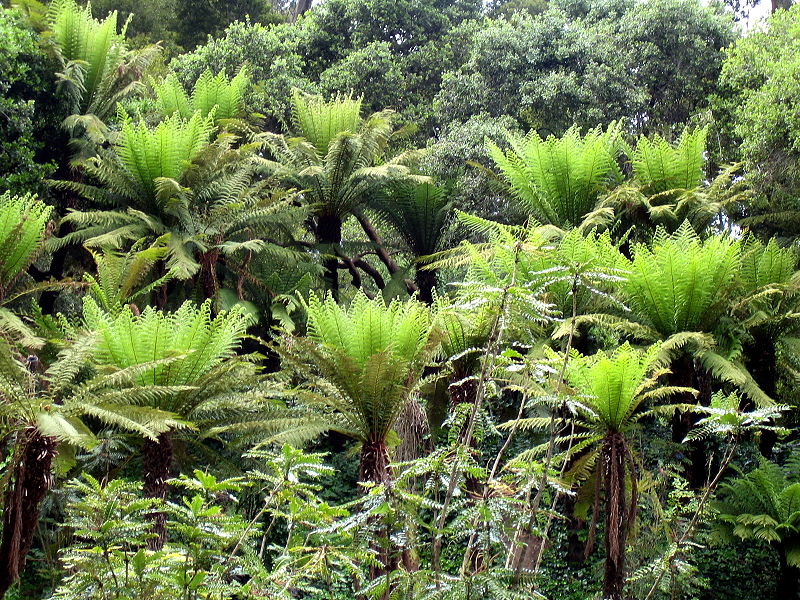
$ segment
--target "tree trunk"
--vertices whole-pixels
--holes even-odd
[[[215,298],[219,289],[219,285],[216,268],[220,253],[219,249],[215,249],[204,253],[200,256],[200,263],[201,267],[200,274],[200,281],[205,299]]]
[[[342,220],[338,215],[320,214],[317,218],[316,228],[315,232],[317,243],[324,247],[321,249],[324,254],[328,255],[323,261],[324,272],[323,276],[325,281],[326,288],[330,291],[334,299],[338,302],[339,296],[339,290],[338,259],[335,255],[334,247],[341,244]]]
[[[381,439],[363,441],[362,445],[359,472],[359,479],[363,482],[370,482],[378,484],[388,484],[392,478],[388,448],[385,440]],[[381,535],[383,540],[375,539],[371,545],[380,565],[370,565],[370,580],[375,580],[385,576],[397,568],[399,561],[398,553],[392,544],[390,527],[388,523],[384,524],[380,516],[376,515],[370,518],[373,525],[378,530],[385,529]],[[382,600],[389,597],[391,589],[387,589],[382,596]]]
[[[423,269],[419,266],[416,267],[415,281],[419,291],[418,296],[419,300],[429,305],[433,305],[433,292],[435,288],[437,279],[437,272],[434,270],[427,270]]]
[[[144,460],[144,492],[147,497],[165,500],[167,495],[167,480],[170,479],[173,457],[173,450],[170,432],[164,432],[158,436],[157,440],[145,440],[143,448]],[[149,540],[149,545],[152,550],[161,550],[166,540],[166,514],[162,511],[152,513],[153,525],[152,531],[157,536]]]
[[[677,402],[690,404],[699,403],[705,406],[709,406],[711,395],[710,379],[707,374],[699,371],[690,356],[683,356],[671,365],[672,372],[669,377],[670,385],[694,388],[700,393],[697,398],[690,394],[681,395],[675,398]],[[707,453],[703,440],[695,440],[685,444],[686,452],[689,459],[689,467],[687,471],[687,478],[692,489],[701,489],[706,483],[708,478]],[[683,444],[688,433],[700,417],[696,414],[676,411],[672,418],[672,441],[678,444]]]
[[[4,498],[2,540],[0,544],[0,598],[2,598],[19,576],[32,543],[40,512],[40,504],[52,485],[51,463],[57,452],[57,443],[54,438],[42,435],[36,428],[30,427],[21,433],[16,449],[21,455],[14,469],[13,479],[9,484]]]
[[[771,336],[760,332],[754,332],[753,341],[746,346],[744,354],[746,367],[764,393],[774,400],[777,394],[777,365],[776,348]],[[759,449],[762,455],[768,459],[772,457],[774,446],[777,441],[777,434],[772,431],[761,431],[759,442]]]
[[[388,482],[392,479],[391,474],[388,447],[384,439],[378,440],[370,440],[363,442],[361,452],[359,474],[360,480],[364,482],[371,482],[380,484]]]
[[[781,598],[788,600],[796,600],[800,589],[800,571],[796,568],[789,565],[786,558],[786,550],[783,544],[779,544],[777,548],[779,557],[780,571],[780,578],[778,584],[778,592]]]
[[[586,525],[585,521],[575,516],[575,507],[577,500],[576,496],[566,496],[564,502],[565,504],[564,513],[567,519],[567,531],[566,558],[569,563],[574,566],[584,564],[585,544],[581,537],[581,532],[585,530]]]
[[[293,17],[293,23],[302,15],[310,9],[312,5],[312,0],[297,0]]]
[[[775,13],[778,9],[784,9],[788,10],[792,5],[792,0],[771,0],[771,13]]]
[[[626,452],[624,437],[619,433],[613,433],[606,436],[603,443],[601,458],[602,477],[606,496],[605,525],[605,548],[606,552],[603,588],[603,599],[622,600],[625,580],[625,560],[626,540],[629,523],[626,509],[625,488],[625,474]]]

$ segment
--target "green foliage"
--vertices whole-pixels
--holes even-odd
[[[48,223],[53,209],[32,195],[15,196],[7,192],[0,196],[0,299],[4,296],[19,274],[25,270],[37,257],[42,248],[47,232]]]
[[[441,87],[436,96],[436,114],[442,124],[454,119],[462,121],[483,112],[495,117],[506,114],[530,128],[559,135],[575,124],[583,129],[625,118],[637,129],[645,131],[668,131],[708,105],[707,96],[716,89],[715,82],[723,60],[722,50],[736,39],[733,19],[719,7],[683,0],[660,0],[656,2],[549,2],[547,10],[533,17],[518,12],[509,19],[489,21],[463,43],[459,64],[441,75]],[[673,57],[686,52],[692,61],[675,61]]]
[[[159,500],[142,497],[138,482],[114,479],[105,485],[88,475],[67,484],[73,498],[67,506],[64,525],[74,531],[73,543],[62,550],[61,556],[67,575],[53,596],[54,599],[88,599],[124,598],[173,599],[177,594],[185,598],[207,599],[232,596],[247,590],[231,575],[241,568],[242,558],[234,552],[249,536],[246,521],[235,512],[235,494],[242,489],[241,479],[220,480],[196,470],[193,478],[183,477],[173,483],[183,491],[176,502],[163,505]],[[150,513],[159,509],[167,510],[170,526],[177,534],[175,540],[159,551],[148,550],[147,543],[151,536]]]
[[[2,377],[0,381],[0,420],[5,435],[34,427],[44,436],[49,436],[61,443],[89,449],[95,444],[95,435],[82,419],[89,417],[111,427],[115,427],[152,439],[167,429],[183,426],[181,422],[168,412],[142,407],[147,401],[152,403],[176,392],[176,387],[163,386],[146,389],[136,386],[146,368],[157,368],[145,360],[131,368],[115,368],[93,371],[94,336],[88,335],[66,346],[41,375],[32,370],[38,365],[38,358],[34,356],[27,363],[20,360],[5,339],[0,338],[2,350]]]
[[[207,117],[213,112],[215,122],[244,117],[244,98],[251,82],[246,67],[242,68],[229,82],[223,71],[214,76],[209,70],[204,71],[195,83],[191,96],[188,95],[176,76],[172,74],[159,83],[154,83],[153,88],[162,114],[167,118],[177,113],[184,119],[189,120],[198,110],[202,117]]]
[[[40,192],[40,181],[50,175],[55,167],[51,160],[57,153],[55,148],[48,148],[43,139],[57,138],[56,126],[59,120],[59,114],[51,80],[52,62],[38,46],[35,32],[24,24],[20,14],[3,6],[0,10],[0,103],[0,111],[4,116],[0,122],[0,190],[17,193]]]
[[[748,177],[761,195],[745,214],[747,224],[772,232],[778,229],[784,230],[782,235],[792,237],[796,234],[794,223],[796,219],[798,182],[797,160],[800,143],[800,130],[798,126],[797,99],[800,95],[799,77],[800,71],[797,49],[800,42],[800,8],[794,6],[789,10],[776,12],[764,27],[739,41],[728,53],[720,79],[722,91],[717,102],[720,113],[727,119],[720,123],[726,138],[739,152],[747,167]]]
[[[453,204],[446,189],[429,182],[401,185],[378,198],[368,206],[377,212],[384,221],[392,225],[398,232],[409,249],[415,257],[423,257],[442,250],[442,244],[452,220]]]
[[[176,278],[190,279],[199,273],[205,297],[214,297],[220,289],[220,262],[239,273],[238,281],[230,285],[242,288],[241,264],[259,255],[271,262],[259,283],[278,294],[282,291],[277,283],[268,279],[284,267],[299,268],[305,258],[291,246],[307,210],[297,204],[295,194],[275,191],[272,180],[262,177],[264,162],[258,154],[258,143],[236,145],[237,138],[224,133],[213,143],[207,141],[213,126],[211,116],[203,120],[197,111],[189,121],[183,121],[177,113],[151,130],[143,124],[131,125],[118,150],[127,160],[110,151],[89,161],[85,167],[103,185],[95,186],[70,182],[58,182],[58,186],[77,191],[98,202],[115,203],[128,210],[71,212],[61,222],[76,224],[75,230],[54,242],[54,247],[81,241],[91,247],[116,249],[145,238],[151,245],[167,244],[167,267]]]
[[[586,399],[580,399],[592,413],[587,419],[593,424],[589,429],[599,429],[598,433],[622,432],[641,417],[640,406],[649,399],[662,400],[680,389],[659,386],[657,380],[664,370],[659,368],[659,345],[653,345],[645,351],[635,350],[626,344],[609,354],[601,352],[591,357],[575,357],[568,366],[567,381],[574,386],[579,394],[585,395]]]
[[[102,127],[94,120],[104,121],[114,116],[117,102],[143,91],[139,78],[158,52],[158,47],[152,47],[136,52],[128,52],[125,41],[125,26],[118,32],[117,12],[112,12],[102,22],[93,18],[90,4],[83,8],[77,5],[74,0],[57,0],[48,7],[48,23],[62,67],[62,72],[58,73],[59,83],[66,91],[72,102],[72,111],[76,116],[85,115],[87,118],[67,120],[67,126],[73,129],[80,123],[96,142],[101,140],[93,132]]]
[[[300,384],[310,392],[299,396],[303,401],[332,411],[328,427],[351,436],[360,441],[385,440],[422,375],[423,368],[435,350],[438,340],[431,326],[431,318],[427,307],[413,299],[405,302],[394,301],[386,305],[382,299],[371,300],[359,293],[347,308],[340,307],[329,297],[323,300],[314,295],[310,297],[308,307],[308,339],[284,337],[278,349],[288,366],[305,380]]]
[[[318,97],[310,97],[295,89],[293,93],[293,120],[301,138],[265,134],[264,143],[274,159],[268,163],[268,171],[289,185],[306,191],[307,203],[318,213],[341,218],[391,184],[412,180],[408,167],[403,164],[413,153],[404,153],[387,160],[390,139],[395,132],[392,111],[383,111],[362,119],[360,115],[360,100],[342,96],[328,103]]]
[[[634,176],[646,194],[652,195],[675,190],[690,190],[700,185],[704,175],[705,152],[707,132],[706,127],[693,130],[686,129],[674,145],[657,135],[651,140],[644,136],[639,139],[631,158]]]
[[[800,483],[796,482],[792,475],[787,476],[779,466],[765,461],[756,469],[731,481],[722,484],[718,498],[714,503],[718,526],[716,532],[721,539],[736,537],[746,540],[753,539],[779,545],[787,563],[795,567],[800,566],[800,540],[797,520],[800,516]]]
[[[169,181],[180,181],[189,168],[191,162],[209,142],[213,126],[211,118],[202,116],[198,111],[186,120],[176,113],[152,128],[142,121],[136,122],[122,112],[122,127],[118,138],[112,149],[100,151],[98,156],[87,159],[82,165],[87,175],[98,181],[101,187],[68,181],[57,182],[58,186],[76,191],[96,203],[107,206],[129,206],[144,212],[158,213],[161,204],[168,203]]]
[[[143,299],[147,302],[149,293],[172,278],[169,274],[151,281],[151,274],[155,266],[166,256],[168,248],[162,244],[142,249],[140,244],[136,244],[125,254],[106,250],[100,253],[92,253],[96,266],[96,275],[86,274],[86,280],[90,283],[89,292],[100,308],[107,313],[116,316],[124,309],[126,304],[137,302]]]
[[[640,316],[645,324],[664,337],[686,331],[712,331],[727,309],[726,302],[731,296],[741,260],[740,243],[723,235],[714,236],[702,241],[688,225],[684,224],[674,235],[668,235],[663,231],[657,232],[651,247],[636,245],[628,268],[630,272],[623,286],[624,297],[634,313]]]
[[[324,156],[329,152],[332,141],[341,134],[356,133],[361,123],[361,100],[350,97],[337,97],[329,102],[318,96],[305,95],[299,90],[293,90],[292,101],[292,114],[294,126],[298,133],[314,146],[319,155]]]
[[[100,364],[110,364],[122,369],[145,363],[160,361],[164,363],[142,372],[137,379],[141,385],[155,385],[190,386],[197,383],[233,355],[240,343],[246,328],[246,317],[238,310],[211,317],[211,303],[207,301],[199,307],[187,301],[175,313],[163,313],[149,307],[136,316],[129,310],[122,310],[115,316],[104,313],[93,300],[87,299],[84,316],[89,327],[98,332],[97,359]]]
[[[560,138],[551,136],[544,140],[534,130],[524,138],[509,136],[511,149],[504,153],[494,143],[489,145],[490,154],[509,183],[514,194],[534,218],[541,222],[563,227],[574,226],[580,223],[586,215],[594,209],[601,194],[622,181],[622,173],[616,160],[621,151],[621,126],[613,123],[605,132],[598,128],[582,136],[577,128],[573,128]]]
[[[246,98],[248,108],[269,117],[269,128],[279,127],[288,128],[291,118],[291,100],[293,88],[310,89],[304,72],[305,62],[300,54],[297,28],[286,25],[266,26],[260,23],[234,22],[218,37],[212,38],[192,52],[175,57],[170,64],[171,68],[185,87],[191,87],[204,71],[223,72],[230,78],[235,77],[242,65],[247,64],[254,83]]]

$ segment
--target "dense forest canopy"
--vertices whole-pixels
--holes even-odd
[[[0,18],[0,599],[104,600],[399,599],[705,600],[796,599],[800,590],[800,7],[787,0],[491,0],[95,0],[2,0]]]

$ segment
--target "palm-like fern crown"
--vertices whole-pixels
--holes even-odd
[[[510,185],[513,193],[530,213],[539,221],[563,227],[579,224],[595,207],[601,194],[622,181],[623,176],[618,163],[618,157],[622,149],[620,124],[613,124],[604,133],[599,127],[582,136],[578,128],[572,127],[561,139],[551,136],[544,140],[534,131],[522,138],[509,134],[508,139],[511,147],[506,153],[489,141],[488,148],[491,156]]]
[[[362,370],[371,358],[378,354],[387,353],[407,363],[415,363],[423,356],[431,331],[431,320],[429,311],[423,304],[414,300],[403,302],[395,300],[386,305],[382,299],[371,300],[362,294],[358,294],[346,309],[338,304],[330,297],[323,300],[312,294],[308,304],[308,336],[319,343],[344,353]]]
[[[169,248],[163,244],[154,245],[148,248],[140,249],[141,244],[136,244],[125,254],[106,249],[101,252],[92,252],[96,267],[96,275],[86,274],[85,278],[90,284],[89,291],[93,298],[104,311],[115,316],[119,314],[127,303],[135,302],[166,282],[170,278],[170,274],[153,280],[151,274],[157,263],[165,258]]]
[[[282,135],[264,134],[261,139],[274,160],[266,161],[265,165],[271,174],[303,192],[308,204],[314,207],[318,213],[342,217],[358,206],[379,196],[390,186],[409,181],[424,182],[427,178],[411,175],[406,163],[418,155],[418,151],[407,151],[387,160],[386,155],[390,139],[394,132],[394,113],[388,110],[375,113],[363,120],[358,115],[359,101],[341,98],[329,104],[318,98],[302,95],[299,91],[294,93],[297,132],[303,137],[288,138]]]
[[[116,151],[129,176],[137,186],[154,196],[156,192],[156,179],[165,178],[178,181],[200,151],[208,144],[212,129],[212,120],[196,112],[187,120],[176,114],[163,121],[153,129],[143,122],[134,123],[131,118],[124,118]]]
[[[533,221],[526,227],[513,227],[485,220],[457,211],[459,221],[475,235],[488,239],[487,243],[479,244],[464,242],[456,249],[440,253],[441,258],[432,262],[433,267],[467,266],[465,282],[459,284],[458,298],[463,302],[478,302],[483,303],[511,284],[516,288],[511,301],[516,305],[513,312],[527,315],[528,321],[556,316],[567,318],[572,314],[573,304],[572,288],[576,283],[575,306],[578,315],[619,303],[613,293],[619,285],[627,266],[624,258],[607,232],[600,234],[595,232],[585,235],[576,229],[565,232],[551,226],[539,226]]]
[[[446,190],[430,182],[421,183],[405,183],[395,187],[385,194],[380,194],[369,206],[398,231],[416,258],[432,254],[439,250],[449,222],[452,216],[453,201],[448,198]]]
[[[171,74],[162,81],[153,85],[157,101],[163,115],[169,117],[177,113],[185,119],[190,119],[198,110],[204,118],[213,112],[215,121],[238,118],[243,116],[245,94],[250,84],[250,77],[246,67],[242,67],[235,77],[229,81],[224,72],[213,75],[210,70],[204,71],[195,83],[191,97],[187,93],[175,75]]]
[[[340,306],[330,297],[322,300],[312,294],[307,307],[308,321],[308,339],[290,339],[284,346],[287,364],[312,363],[313,376],[320,378],[322,389],[328,388],[325,404],[336,412],[340,430],[360,440],[384,440],[423,373],[424,366],[433,353],[438,342],[428,307],[414,299],[403,302],[395,300],[387,305],[381,298],[371,300],[359,293],[347,308]],[[296,343],[295,354],[291,354],[291,349]]]
[[[700,185],[704,176],[705,154],[707,127],[692,129],[685,129],[677,142],[673,145],[657,134],[652,140],[644,136],[639,139],[636,148],[631,157],[634,175],[639,184],[648,196],[675,190],[691,190]]]
[[[795,478],[788,477],[779,466],[765,461],[759,467],[747,474],[721,485],[718,498],[713,504],[717,512],[719,524],[716,530],[717,535],[723,539],[734,537],[746,540],[755,539],[770,542],[782,542],[786,545],[787,563],[800,568],[800,485]]]
[[[149,368],[137,377],[139,385],[168,386],[192,385],[235,353],[245,333],[247,318],[242,311],[235,310],[212,317],[210,300],[198,307],[188,300],[174,313],[161,312],[148,306],[138,317],[126,309],[114,317],[100,309],[91,297],[84,304],[84,317],[89,328],[98,332],[96,356],[98,363],[123,368],[161,360],[165,362]]]
[[[175,392],[175,388],[165,387],[155,388],[137,386],[134,380],[147,367],[127,369],[96,369],[93,361],[95,337],[90,333],[75,340],[66,340],[66,345],[42,375],[32,372],[26,362],[19,359],[9,343],[0,335],[0,434],[4,436],[16,430],[36,426],[42,434],[79,447],[88,447],[96,443],[93,432],[80,419],[88,415],[105,426],[119,428],[155,440],[159,433],[185,425],[171,413],[144,405]]]
[[[142,121],[136,122],[120,109],[121,130],[112,150],[102,150],[82,164],[88,176],[98,182],[99,186],[90,185],[68,181],[56,182],[58,187],[72,190],[99,204],[128,206],[152,214],[161,214],[164,204],[191,166],[191,161],[208,145],[213,128],[212,117],[202,117],[198,111],[187,121],[178,114],[174,114],[152,128]]]
[[[569,364],[566,380],[585,398],[584,402],[591,412],[591,418],[601,430],[597,433],[612,432],[622,432],[631,422],[638,409],[647,398],[653,396],[656,389],[656,379],[662,372],[659,368],[659,358],[660,346],[656,344],[644,351],[635,349],[627,343],[610,353],[599,352],[595,355],[587,357],[575,354]]]
[[[671,236],[659,228],[650,246],[641,244],[634,248],[632,260],[627,267],[629,273],[622,289],[626,301],[635,315],[662,336],[668,336],[685,331],[712,332],[718,317],[727,311],[726,303],[735,287],[735,279],[741,265],[741,243],[723,235],[714,236],[702,241],[689,224],[685,223]]]
[[[321,97],[307,94],[298,89],[294,89],[292,93],[292,113],[293,123],[297,133],[311,143],[319,155],[324,156],[328,153],[331,143],[335,138],[343,133],[356,133],[361,125],[361,99],[348,96],[337,96],[334,100],[327,102]]]
[[[578,281],[575,293],[575,304],[576,314],[580,315],[618,303],[615,293],[626,266],[624,257],[612,240],[609,232],[584,234],[573,228],[553,244],[552,251],[539,256],[537,270],[556,270],[561,276],[549,283],[547,297],[558,309],[561,316],[568,319],[572,312],[572,288],[577,275]]]
[[[91,105],[105,78],[120,66],[126,51],[124,40],[124,27],[121,33],[117,32],[117,11],[111,12],[103,22],[92,18],[90,3],[83,7],[78,6],[74,0],[57,0],[50,5],[48,16],[49,25],[64,63],[80,61],[84,67],[83,85],[85,92],[81,106],[86,107]]]
[[[0,196],[0,298],[4,290],[35,258],[43,243],[52,208],[31,195],[15,196],[8,192]]]
[[[743,250],[740,277],[746,291],[751,292],[775,285],[785,285],[790,283],[796,274],[797,256],[793,248],[781,248],[774,239],[770,239],[766,245],[753,236],[747,239]]]
[[[449,304],[446,298],[438,298],[436,304],[434,322],[441,335],[440,350],[441,355],[452,364],[456,375],[462,377],[473,373],[474,369],[483,353],[496,316],[496,312],[493,306],[485,305],[468,310],[462,306]]]

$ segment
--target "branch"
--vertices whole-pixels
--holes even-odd
[[[401,270],[395,261],[387,251],[380,235],[373,225],[364,214],[359,212],[354,214],[361,225],[365,233],[369,239],[375,246],[375,253],[381,261],[386,267],[390,275],[394,275]],[[411,279],[403,279],[409,294],[412,294],[419,289]]]

